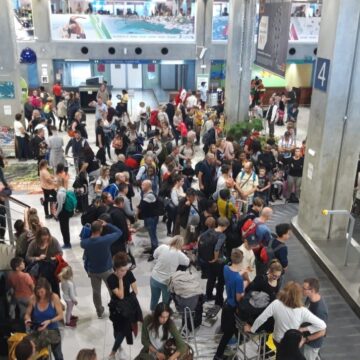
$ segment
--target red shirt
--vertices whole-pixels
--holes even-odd
[[[61,85],[57,84],[54,84],[53,87],[53,94],[56,96],[61,96],[62,94],[62,89]]]
[[[28,273],[13,271],[12,270],[9,274],[8,279],[8,285],[14,289],[15,294],[15,298],[28,298],[32,296],[33,294],[33,290],[34,283],[31,277]]]

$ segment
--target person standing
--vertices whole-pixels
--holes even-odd
[[[328,308],[323,298],[319,292],[320,287],[319,280],[315,278],[306,278],[303,283],[303,293],[305,297],[306,295],[305,305],[314,315],[321,319],[326,323],[328,319]],[[324,340],[324,334],[320,333],[316,333],[311,335],[305,336],[306,341],[303,349],[306,360],[314,360],[318,359],[319,352]],[[307,332],[306,327],[302,326],[301,331],[306,334]]]
[[[21,121],[22,117],[22,114],[18,113],[15,116],[14,124],[15,142],[15,150],[16,156],[19,160],[20,161],[26,161],[28,157],[26,133],[25,129]]]
[[[54,356],[55,360],[64,360],[61,347],[61,337],[58,322],[63,320],[63,314],[62,305],[60,301],[59,296],[51,291],[51,287],[48,281],[44,278],[40,278],[37,282],[35,288],[35,294],[28,305],[24,319],[27,328],[33,323],[41,324],[37,331],[47,330],[52,331],[57,334],[58,342],[51,344],[51,349]]]
[[[52,91],[55,98],[55,102],[57,106],[61,98],[62,94],[62,88],[61,83],[62,82],[58,81],[53,85]]]
[[[289,200],[291,197],[293,193],[298,200],[300,196],[300,194],[302,177],[303,171],[304,161],[304,157],[301,156],[301,152],[300,148],[296,148],[295,151],[294,156],[292,156],[288,163],[289,167],[288,182],[288,186]]]
[[[181,250],[184,244],[184,240],[181,236],[177,235],[171,241],[169,245],[163,244],[156,249],[154,253],[154,258],[156,262],[151,274],[150,282],[151,294],[150,310],[154,311],[160,298],[160,294],[162,294],[162,302],[169,305],[170,299],[170,293],[168,289],[170,278],[176,271],[179,265],[188,267],[190,260]]]
[[[96,158],[100,160],[101,164],[107,166],[106,161],[106,156],[105,149],[106,141],[104,129],[104,123],[103,119],[99,119],[98,121],[97,119],[96,136],[96,145],[99,149],[96,155]]]
[[[43,205],[45,214],[45,218],[48,219],[52,218],[53,216],[49,211],[49,202],[50,204],[56,201],[56,196],[57,196],[55,188],[56,188],[56,179],[48,170],[48,162],[44,159],[39,162],[40,183],[42,190],[44,194],[44,198],[41,200]]]
[[[57,111],[57,115],[59,119],[59,129],[58,127],[59,132],[62,132],[62,124],[64,121],[64,131],[68,130],[67,129],[67,104],[65,98],[61,96],[58,102],[57,103],[57,108],[56,106]]]
[[[63,147],[64,145],[63,138],[59,136],[59,135],[55,126],[51,129],[52,131],[52,136],[49,137],[48,144],[48,149],[50,150],[49,161],[49,165],[54,169],[56,169],[58,164],[63,163],[61,164],[65,164],[65,160]]]
[[[58,219],[60,223],[60,228],[63,239],[64,245],[61,247],[64,249],[69,249],[72,247],[70,241],[70,233],[69,224],[70,218],[73,214],[66,209],[66,202],[67,196],[67,191],[64,185],[64,178],[58,178],[58,184],[59,186],[56,197],[57,201],[56,219]]]
[[[76,129],[74,138],[71,138],[68,143],[65,149],[65,155],[66,157],[71,146],[72,154],[73,156],[75,169],[77,174],[78,174],[79,170],[79,164],[82,153],[83,150],[86,144],[88,145],[87,140],[81,136],[81,131]]]
[[[139,218],[143,219],[145,227],[149,233],[151,244],[151,253],[147,261],[153,261],[154,257],[153,255],[155,250],[158,246],[157,230],[158,218],[159,220],[157,205],[156,197],[152,189],[152,184],[150,180],[144,180],[141,184],[142,193],[143,193],[140,203],[138,207],[139,213]]]
[[[101,98],[103,103],[106,104],[109,100],[110,98],[109,93],[105,84],[101,84],[96,97],[99,98],[99,97]]]
[[[101,119],[102,119],[105,113],[107,113],[107,107],[105,103],[103,101],[101,96],[97,96],[97,101],[94,100],[88,104],[90,105],[88,106],[96,108],[95,109],[95,118],[96,122]],[[106,116],[105,117],[106,119]]]
[[[278,108],[273,97],[272,96],[269,100],[269,107],[266,113],[266,120],[268,121],[269,131],[269,137],[273,138],[274,137],[275,121],[277,114],[277,110]]]
[[[107,285],[111,292],[111,300],[110,305],[112,303],[116,304],[121,300],[128,300],[132,295],[138,295],[138,290],[136,282],[136,279],[131,270],[128,269],[128,262],[127,254],[123,252],[120,252],[113,256],[113,264],[114,272],[107,279]],[[119,314],[116,311],[112,312],[110,307],[110,319],[113,324],[114,335],[115,341],[108,359],[111,360],[115,360],[116,355],[125,337],[127,340],[128,344],[132,344],[132,322],[135,320],[130,318],[130,315],[125,313]]]
[[[112,273],[113,264],[112,263],[112,258],[110,248],[113,243],[122,236],[122,231],[118,228],[101,220],[97,220],[91,223],[91,237],[81,239],[80,245],[84,250],[84,255],[87,273],[90,278],[93,296],[93,301],[97,314],[98,318],[102,318],[105,310],[102,305],[101,292],[101,285],[103,280],[107,285],[107,279]],[[108,233],[103,234],[104,227]]]
[[[207,101],[207,91],[206,82],[201,82],[201,85],[198,90],[199,90],[200,94],[200,98],[201,108],[204,109]]]
[[[205,195],[208,198],[213,194],[216,189],[216,174],[215,161],[216,163],[215,155],[211,153],[206,153],[205,160],[200,163],[198,171],[199,188]]]
[[[242,299],[244,295],[244,282],[241,273],[241,265],[243,258],[243,252],[236,248],[231,251],[231,266],[225,265],[223,272],[224,272],[224,277],[227,296],[227,299],[222,311],[221,323],[221,327],[223,334],[217,349],[214,360],[222,360],[226,346],[231,338],[236,332],[235,314],[239,303]]]

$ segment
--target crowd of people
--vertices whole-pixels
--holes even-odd
[[[101,295],[102,281],[110,293],[109,316],[113,324],[114,342],[108,359],[114,359],[124,339],[131,345],[137,332],[137,323],[142,321],[141,340],[143,347],[136,359],[191,359],[192,347],[184,341],[172,318],[174,306],[180,313],[187,305],[194,313],[196,326],[201,325],[203,302],[213,302],[212,312],[215,316],[221,309],[221,338],[214,359],[224,359],[226,346],[239,329],[237,319],[241,322],[243,331],[254,333],[262,331],[272,335],[278,360],[298,359],[315,360],[326,334],[327,307],[319,292],[319,281],[314,278],[305,279],[302,285],[293,281],[284,283],[283,278],[289,267],[287,245],[292,231],[288,223],[277,224],[273,234],[268,224],[273,212],[271,203],[282,196],[292,203],[299,200],[305,143],[298,148],[292,131],[286,131],[277,144],[271,131],[262,143],[256,130],[240,143],[224,133],[223,102],[210,109],[206,104],[206,92],[186,91],[167,104],[153,110],[141,101],[135,115],[131,117],[127,110],[128,95],[125,89],[114,108],[106,84],[101,85],[95,101],[89,104],[95,108],[95,133],[97,152],[90,144],[86,127],[86,116],[80,107],[78,94],[66,93],[56,83],[52,97],[43,89],[35,90],[25,106],[25,125],[21,113],[15,116],[15,131],[18,160],[34,158],[38,161],[40,182],[43,193],[42,203],[47,224],[54,219],[59,221],[62,238],[59,242],[41,220],[41,215],[33,208],[27,209],[23,218],[15,221],[16,255],[11,261],[8,286],[12,291],[11,316],[22,321],[31,335],[20,341],[15,350],[17,360],[29,359],[44,332],[56,360],[63,360],[59,323],[64,322],[65,327],[76,328],[78,318],[71,313],[77,300],[72,268],[62,255],[72,247],[69,220],[78,213],[83,227],[80,236],[85,270],[90,280],[94,306],[98,318],[103,318],[105,313]],[[143,224],[149,236],[148,261],[155,262],[149,280],[151,299],[148,309],[141,309],[137,297],[139,292],[133,271],[137,265],[130,246],[137,228]],[[75,180],[69,173],[65,155],[71,150],[75,169]],[[96,350],[86,349],[79,352],[77,359],[96,359]],[[194,265],[207,283],[203,294],[200,279],[186,269]],[[158,239],[161,220],[166,223],[167,239]],[[66,130],[70,138],[64,151],[62,130]],[[142,310],[151,312],[143,318]],[[266,356],[273,355],[268,348]],[[199,323],[195,319],[200,312]]]

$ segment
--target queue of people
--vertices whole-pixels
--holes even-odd
[[[214,302],[213,313],[222,310],[221,320],[222,338],[213,359],[223,359],[228,341],[237,333],[236,316],[244,323],[244,331],[253,332],[264,330],[273,336],[277,351],[277,359],[298,358],[315,359],[326,333],[327,307],[319,293],[318,279],[305,279],[302,287],[296,282],[283,283],[283,276],[289,267],[287,244],[291,233],[290,224],[277,224],[274,234],[267,225],[272,215],[271,202],[283,194],[289,199],[299,199],[303,158],[290,133],[286,132],[277,145],[271,136],[263,147],[254,131],[240,144],[223,134],[222,114],[206,106],[206,92],[203,88],[200,99],[191,91],[157,109],[147,109],[144,102],[139,103],[139,111],[132,120],[127,111],[127,92],[123,93],[114,113],[105,87],[101,86],[95,103],[97,153],[91,146],[84,131],[86,121],[80,107],[76,109],[76,95],[69,95],[67,113],[72,133],[65,152],[72,151],[76,175],[72,186],[65,164],[58,161],[53,175],[47,161],[49,146],[38,157],[45,216],[48,221],[59,220],[63,246],[40,221],[38,213],[31,208],[25,215],[24,222],[17,225],[17,254],[12,266],[15,275],[26,291],[17,293],[15,299],[27,328],[33,332],[49,331],[52,335],[50,346],[56,360],[63,359],[58,328],[62,320],[66,327],[75,328],[78,320],[73,311],[77,298],[71,266],[62,257],[64,251],[71,251],[70,219],[78,212],[83,226],[80,236],[85,270],[89,278],[96,315],[101,320],[106,312],[101,295],[102,282],[107,287],[110,297],[109,312],[114,332],[114,343],[108,358],[114,360],[123,340],[132,345],[137,322],[142,322],[142,350],[136,359],[180,359],[191,354],[191,348],[182,338],[172,319],[171,303],[174,298],[169,286],[177,278],[175,274],[192,264],[197,266],[206,282],[206,294],[188,293],[189,288],[200,288],[189,280],[187,290],[182,287],[177,299],[196,298],[195,307],[201,307],[203,302]],[[129,245],[138,225],[142,223],[149,236],[147,247],[148,261],[155,263],[149,278],[151,300],[147,309],[152,313],[144,317],[137,298],[139,293],[134,272],[136,262]],[[79,353],[78,359],[96,359],[96,352],[88,349]],[[158,238],[161,220],[166,223],[168,240]],[[38,146],[45,140],[45,126],[36,131]],[[112,158],[112,152],[105,152],[108,143],[113,148],[117,159]],[[60,299],[61,294],[65,302],[65,321]],[[203,150],[203,157],[195,163],[195,156]],[[298,354],[304,342],[304,355]],[[107,129],[113,133],[107,140]],[[16,288],[12,279],[8,286]],[[30,120],[30,130],[36,124]],[[307,299],[304,307],[303,296]]]

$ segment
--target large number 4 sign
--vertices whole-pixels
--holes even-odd
[[[316,67],[314,83],[314,88],[321,90],[326,92],[327,88],[329,74],[330,64],[330,59],[318,58],[317,60]]]

